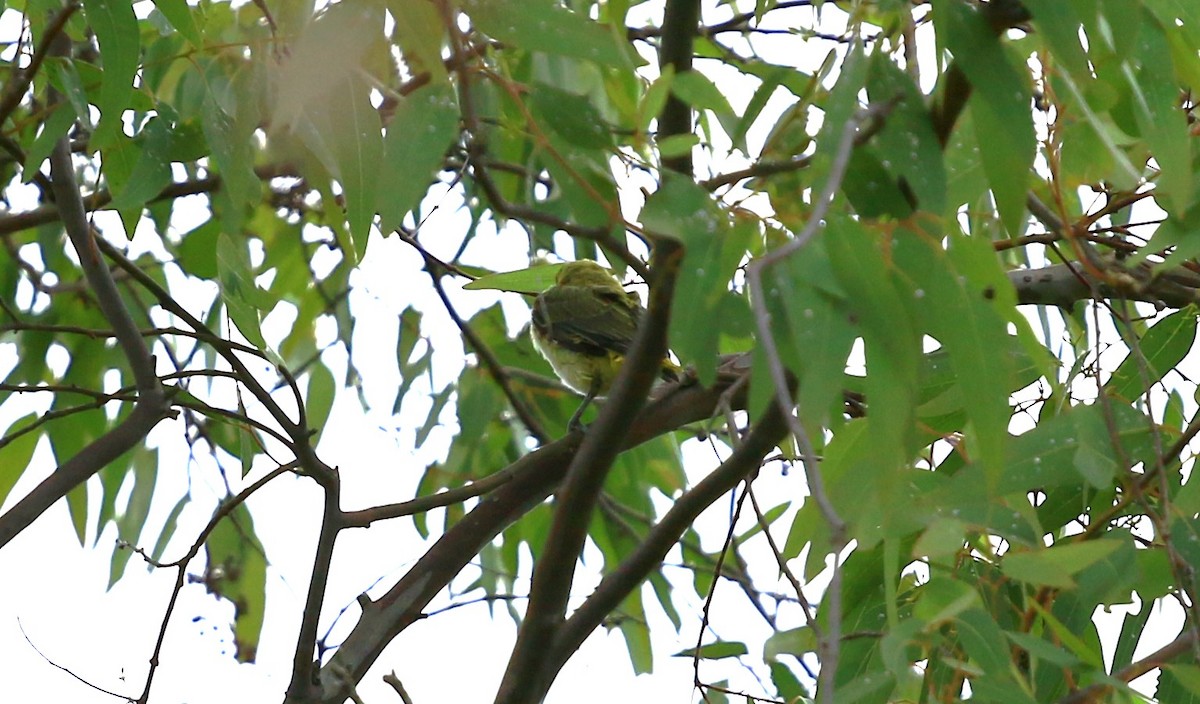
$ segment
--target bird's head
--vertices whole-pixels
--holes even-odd
[[[560,268],[556,276],[556,284],[560,286],[572,286],[601,287],[607,289],[616,288],[620,289],[620,284],[609,270],[592,260],[581,260],[573,262],[569,262]]]

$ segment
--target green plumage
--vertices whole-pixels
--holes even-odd
[[[593,397],[605,395],[610,389],[632,341],[644,311],[636,294],[625,291],[621,285],[605,268],[589,259],[563,265],[556,278],[556,283],[536,298],[532,315],[532,336],[536,347],[567,386],[586,396],[585,403]],[[677,379],[678,367],[665,357],[661,368],[664,379]]]

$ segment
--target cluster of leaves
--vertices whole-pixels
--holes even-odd
[[[529,656],[552,643],[564,659],[602,621],[620,628],[638,673],[654,666],[644,596],[651,593],[678,629],[696,619],[660,566],[672,545],[705,596],[720,575],[739,583],[774,633],[761,650],[721,641],[689,652],[698,660],[742,657],[769,668],[774,697],[845,702],[1138,700],[1128,681],[1158,668],[1160,701],[1200,700],[1196,564],[1200,564],[1200,498],[1188,448],[1200,425],[1183,362],[1195,342],[1198,281],[1192,88],[1200,85],[1200,10],[1173,0],[778,2],[699,4],[668,0],[649,26],[628,26],[650,3],[523,0],[312,2],[154,2],[142,18],[120,0],[25,0],[23,39],[3,67],[0,237],[13,266],[0,267],[1,342],[18,357],[0,386],[0,405],[21,410],[0,441],[0,499],[7,497],[44,438],[62,470],[0,518],[0,547],[56,499],[65,498],[80,542],[109,528],[158,564],[190,499],[155,494],[160,464],[141,434],[103,455],[154,399],[133,349],[153,350],[157,390],[193,455],[211,455],[231,494],[176,568],[181,578],[202,545],[208,558],[204,583],[237,605],[238,656],[253,660],[263,620],[266,556],[242,501],[277,474],[246,484],[256,455],[309,476],[327,492],[326,513],[288,697],[294,701],[342,701],[380,653],[471,560],[482,568],[465,589],[508,602],[535,562],[532,595],[498,702],[532,701],[544,694],[562,662]],[[646,327],[665,326],[673,350],[696,377],[626,418],[602,411],[585,439],[565,429],[576,402],[497,306],[463,317],[450,284],[492,272],[466,248],[509,220],[524,228],[530,257],[603,258],[650,286]],[[397,238],[422,258],[432,288],[473,356],[454,383],[431,389],[430,313],[408,300],[397,314],[400,381],[389,410],[429,393],[429,417],[413,434],[419,448],[452,406],[458,427],[445,459],[426,468],[412,502],[342,512],[337,477],[315,450],[338,388],[357,387],[352,275],[380,236]],[[411,515],[429,553],[380,599],[364,603],[362,620],[330,662],[311,670],[334,536],[343,528]],[[711,554],[690,522],[735,485],[744,499],[770,450],[804,467],[808,485]],[[601,588],[572,615],[556,602],[580,555],[559,539],[573,519],[603,556]],[[688,483],[679,446],[700,429],[729,445],[729,458],[705,480]],[[1157,603],[1184,607],[1170,646],[1139,661],[1132,658]],[[1092,614],[1138,600],[1107,660]],[[758,541],[772,551],[779,584],[751,581],[741,549]],[[459,232],[421,227],[446,192],[462,195]],[[86,211],[113,211],[97,235],[71,220],[63,189]],[[143,531],[152,500],[177,504],[157,536]],[[638,409],[648,390],[617,387],[607,407]],[[341,346],[352,363],[340,384],[321,355]],[[565,505],[596,475],[583,516],[564,517]],[[109,294],[86,269],[97,258],[118,285]],[[281,310],[292,316],[284,335],[269,334],[263,320]],[[153,242],[128,259],[119,232]],[[131,552],[114,551],[111,580],[121,577]],[[88,492],[99,491],[99,519],[87,526]],[[655,359],[650,333],[629,360]],[[128,337],[114,309],[130,317],[141,334]],[[783,33],[784,52],[760,49]]]

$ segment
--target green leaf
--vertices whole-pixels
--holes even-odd
[[[194,18],[192,10],[185,0],[154,0],[155,6],[171,24],[195,49],[203,49],[203,43],[201,35]]]
[[[786,664],[777,661],[770,663],[771,680],[776,690],[778,696],[789,702],[800,702],[809,694],[796,676]]]
[[[536,115],[541,118],[541,123],[571,144],[588,149],[610,149],[613,143],[612,132],[604,117],[587,96],[568,91],[549,84],[539,82],[533,85],[530,97]]]
[[[257,110],[245,100],[239,98],[239,92],[227,85],[223,94],[232,105],[224,107],[218,102],[216,90],[204,93],[201,123],[205,138],[211,149],[211,157],[222,179],[222,188],[217,192],[216,203],[222,206],[220,214],[227,231],[239,231],[244,209],[251,203],[257,202],[262,189],[253,167],[252,136],[258,121]],[[209,80],[228,83],[228,78],[209,75]]]
[[[675,653],[674,657],[698,658],[711,660],[742,656],[748,654],[748,648],[744,643],[733,641],[717,641],[694,648],[689,648]]]
[[[319,362],[312,366],[309,375],[308,388],[305,400],[305,406],[308,428],[315,432],[311,442],[313,446],[318,444],[324,429],[335,399],[336,385],[332,374],[327,366]]]
[[[1068,485],[1078,481],[1074,463],[1079,441],[1077,429],[1099,421],[1104,424],[1104,410],[1099,403],[1088,406],[1077,406],[1057,416],[1043,421],[1034,429],[1016,437],[1011,442],[1007,468],[995,490],[998,495]],[[1111,410],[1117,435],[1115,439],[1110,437],[1093,450],[1111,458],[1117,458],[1114,441],[1120,444],[1122,455],[1135,462],[1152,447],[1149,429],[1150,421],[1145,415],[1127,406],[1113,406]],[[1093,415],[1096,419],[1079,419],[1078,415]]]
[[[101,114],[100,122],[91,137],[90,143],[93,148],[102,147],[120,132],[123,113],[128,106],[133,93],[133,81],[138,68],[140,49],[140,31],[132,6],[127,0],[84,0],[84,7],[89,25],[95,33],[100,49],[100,53],[103,64],[103,77],[97,106]]]
[[[955,213],[962,204],[976,205],[988,190],[988,181],[984,170],[969,109],[959,119],[958,128],[951,133],[949,141],[944,150],[945,169],[947,180],[946,214]]]
[[[1141,182],[1141,172],[1130,161],[1123,146],[1133,141],[1116,126],[1109,115],[1096,112],[1088,103],[1083,91],[1068,73],[1061,73],[1057,77],[1062,88],[1061,95],[1070,98],[1070,105],[1076,107],[1093,130],[1097,140],[1113,164],[1110,177],[1119,188],[1134,188]],[[1087,159],[1086,155],[1080,154],[1079,160]],[[1075,145],[1073,149],[1080,149],[1081,145]]]
[[[76,456],[104,434],[109,425],[103,409],[75,410],[78,398],[68,394],[56,394],[50,409],[52,413],[65,413],[73,409],[69,423],[60,421],[47,424],[46,431],[57,463],[61,464]],[[112,353],[107,349],[103,340],[83,338],[74,343],[70,350],[70,363],[61,381],[64,385],[87,389],[102,388],[102,380],[112,361]],[[67,496],[68,509],[76,535],[82,546],[85,542],[88,508],[88,482],[77,485]]]
[[[447,385],[445,388],[433,395],[431,399],[432,403],[431,407],[425,422],[417,432],[416,436],[415,445],[418,446],[423,445],[429,434],[440,422],[440,414],[455,389],[454,385]],[[460,400],[459,406],[461,409],[462,405]]]
[[[187,274],[204,279],[216,278],[219,272],[217,259],[219,239],[221,235],[221,223],[216,219],[210,218],[182,236],[182,240],[177,249],[177,262]]]
[[[1188,565],[1200,564],[1200,519],[1190,516],[1178,516],[1171,522],[1170,531],[1170,537],[1171,545],[1176,554]]]
[[[1067,589],[1076,586],[1072,576],[1096,562],[1105,558],[1120,547],[1119,541],[1103,540],[1094,540],[1057,545],[1043,549],[1007,553],[1000,564],[1003,571],[1009,577],[1033,584]]]
[[[1158,701],[1179,704],[1200,701],[1200,667],[1188,664],[1178,663],[1166,665],[1163,670],[1157,693]]]
[[[268,310],[273,307],[268,294],[256,286],[245,246],[236,243],[223,231],[218,238],[217,262],[221,295],[231,318],[238,329],[253,346],[265,351],[267,346],[261,332],[259,310]]]
[[[272,107],[272,121],[278,127],[293,129],[304,120],[305,116],[324,111],[334,111],[335,105],[328,102],[349,81],[361,80],[364,57],[373,41],[382,40],[383,5],[375,3],[339,3],[332,5],[314,20],[307,23],[291,44],[284,60],[275,67],[273,78],[275,92]]]
[[[640,589],[634,589],[622,602],[616,611],[623,616],[619,619],[618,627],[625,640],[631,663],[635,674],[645,674],[653,671],[653,656],[649,630],[642,602]]]
[[[565,263],[539,265],[524,269],[507,272],[501,272],[478,277],[463,286],[464,290],[498,290],[535,295],[544,291],[555,283],[555,279],[558,271]]]
[[[1011,666],[1009,651],[1002,632],[990,614],[980,608],[966,610],[959,615],[957,628],[959,639],[970,658],[986,672],[992,674],[1005,673]]]
[[[644,92],[638,107],[638,130],[643,133],[648,131],[652,121],[660,115],[670,94],[675,73],[673,65],[668,64],[662,68],[660,75],[654,80]]]
[[[972,453],[990,478],[998,477],[1005,469],[1004,456],[1010,412],[1008,401],[1013,374],[1012,359],[1013,338],[1007,333],[1007,322],[994,307],[998,305],[986,282],[978,282],[962,273],[949,258],[940,241],[929,233],[900,230],[892,238],[892,258],[911,281],[915,306],[919,310],[928,329],[946,347],[963,399],[970,399],[964,409],[973,426],[968,436]],[[970,247],[969,238],[953,237],[951,247]]]
[[[346,216],[357,259],[361,259],[365,252],[380,192],[378,176],[384,150],[379,113],[371,104],[368,88],[362,80],[348,79],[329,97],[330,101],[338,106],[336,119],[330,121],[330,141],[337,168],[336,173],[344,195]]]
[[[1069,668],[1079,664],[1079,659],[1064,649],[1044,639],[1029,633],[1005,631],[1005,636],[1011,641],[1031,655],[1056,667]]]
[[[966,540],[967,527],[965,523],[955,518],[938,518],[931,522],[928,527],[914,545],[913,552],[914,557],[927,557],[933,559],[944,558],[955,554],[962,549]]]
[[[1040,601],[1034,600],[1029,603],[1044,621],[1049,630],[1057,640],[1084,663],[1098,670],[1104,667],[1100,643],[1095,631],[1090,628],[1088,634],[1073,630],[1059,619],[1056,614],[1042,605]],[[1072,594],[1068,592],[1062,595],[1061,600],[1066,601],[1071,598]]]
[[[749,312],[730,292],[730,283],[755,232],[750,223],[730,224],[709,194],[689,179],[667,178],[662,187],[647,200],[641,216],[645,227],[658,234],[677,238],[685,244],[685,254],[675,292],[669,332],[672,347],[684,363],[693,366],[701,383],[709,384],[715,379],[721,333],[749,327]],[[723,326],[713,325],[712,320],[724,318]]]
[[[907,218],[913,213],[913,208],[897,180],[885,165],[873,146],[855,147],[848,162],[842,189],[855,210],[862,218],[873,219],[885,218],[898,220]]]
[[[404,53],[404,58],[414,76],[425,70],[430,72],[433,83],[438,84],[444,82],[447,76],[441,53],[446,31],[437,7],[431,3],[420,0],[389,0],[387,4],[393,18],[404,18],[395,22],[395,31],[398,42]]]
[[[593,62],[601,65],[628,69],[643,63],[624,42],[623,31],[619,33],[591,20],[585,15],[573,12],[554,0],[469,0],[462,5],[475,25],[485,33],[502,42],[526,49]]]
[[[817,637],[813,629],[807,626],[802,626],[796,628],[774,632],[765,642],[763,647],[764,657],[768,662],[775,662],[783,655],[789,655],[799,658],[808,653],[817,651],[818,645]]]
[[[18,436],[13,436],[38,420],[38,414],[28,414],[17,419],[9,425],[0,441],[0,472],[0,503],[4,502],[9,493],[27,468],[42,434],[36,431],[26,432]]]
[[[873,104],[892,104],[893,108],[886,117],[883,128],[871,140],[882,160],[882,166],[894,175],[893,182],[902,177],[914,197],[919,208],[932,213],[941,213],[945,206],[947,183],[942,148],[933,129],[930,115],[920,92],[909,76],[893,63],[887,55],[881,52],[872,57],[867,86],[869,98]]]
[[[164,523],[160,533],[150,554],[151,560],[156,561],[161,561],[166,548],[176,529],[179,517],[190,502],[190,496],[185,494],[175,504]],[[156,569],[153,564],[147,563],[147,572]]]
[[[76,61],[66,57],[52,57],[46,61],[46,70],[51,84],[66,96],[76,116],[84,127],[90,130],[95,129],[90,112],[89,92],[84,86],[80,71],[81,66],[96,72],[95,67],[82,61]]]
[[[933,14],[939,41],[948,47],[968,78],[974,90],[969,102],[983,164],[1002,220],[1010,235],[1017,236],[1024,231],[1025,203],[1036,145],[1031,115],[1031,94],[1027,81],[1010,63],[998,38],[977,11],[965,4],[949,0],[934,1]]]
[[[865,391],[871,400],[876,462],[884,478],[892,476],[891,470],[907,463],[909,438],[913,430],[913,417],[921,342],[908,302],[915,301],[915,291],[905,289],[898,283],[878,241],[883,234],[868,229],[856,220],[830,217],[823,238],[828,249],[834,273],[843,290],[856,292],[847,301],[848,307],[859,323],[865,345],[867,374]]]
[[[75,122],[76,114],[69,104],[59,103],[54,109],[46,120],[42,123],[40,132],[28,150],[22,172],[23,176],[23,182],[29,183],[39,171],[43,162],[47,159],[52,151],[57,140],[65,135],[67,131]]]
[[[112,193],[121,193],[132,184],[133,173],[142,156],[142,145],[122,132],[116,134],[101,151],[102,163],[104,178]],[[142,211],[139,203],[137,207],[128,207],[119,213],[127,233],[133,233]]]
[[[210,592],[230,601],[234,607],[233,629],[237,650],[236,655],[238,662],[253,662],[256,657],[265,611],[265,587],[267,562],[262,545],[256,535],[251,515],[244,504],[240,504],[220,520],[205,542],[207,565],[205,583]]]
[[[1153,325],[1136,344],[1141,354],[1132,349],[1104,385],[1105,394],[1130,402],[1140,397],[1154,384],[1179,365],[1192,347],[1197,333],[1197,313],[1194,306],[1189,306],[1165,317]]]
[[[709,110],[713,112],[727,134],[732,137],[738,131],[738,117],[722,91],[707,77],[697,71],[693,70],[676,74],[671,85],[671,92],[698,111]]]
[[[132,452],[132,461],[133,487],[124,511],[117,521],[118,539],[138,548],[141,534],[148,516],[154,493],[159,464],[159,453],[144,446],[139,446]],[[110,589],[123,574],[133,551],[129,549],[118,549],[113,552],[108,586]]]
[[[400,225],[406,213],[416,208],[428,190],[434,175],[442,166],[446,152],[457,136],[459,113],[452,89],[445,83],[437,83],[418,90],[400,100],[389,124],[383,146],[384,156],[380,166],[379,207],[381,232],[389,233]]]
[[[1080,41],[1081,24],[1072,3],[1058,0],[1026,0],[1025,4],[1033,16],[1033,21],[1038,30],[1038,34],[1044,38],[1044,45],[1052,50],[1056,59],[1060,62],[1078,79],[1091,79],[1086,55]]]
[[[172,143],[170,129],[161,118],[154,117],[148,121],[138,139],[133,144],[132,152],[136,157],[133,167],[124,183],[117,189],[113,191],[113,199],[108,206],[119,211],[134,209],[139,215],[143,206],[158,195],[172,180],[170,165],[167,155]],[[126,226],[128,232],[133,232],[128,222]]]
[[[1137,36],[1136,53],[1141,65],[1136,71],[1127,63],[1121,67],[1128,84],[1133,110],[1139,130],[1149,146],[1161,172],[1156,182],[1156,198],[1160,191],[1173,212],[1185,213],[1194,200],[1191,139],[1185,113],[1178,108],[1179,89],[1174,73],[1162,69],[1172,63],[1166,37],[1155,22],[1143,22]]]
[[[1112,446],[1105,419],[1096,414],[1072,414],[1075,421],[1076,435],[1078,446],[1073,458],[1074,467],[1093,487],[1102,488],[1109,486],[1118,470],[1117,462],[1111,451],[1105,451]]]
[[[802,420],[811,428],[823,427],[830,417],[840,417],[846,362],[857,332],[846,296],[837,281],[831,276],[832,268],[824,238],[817,238],[802,250],[766,270],[763,282],[771,325],[784,364],[799,376],[798,403]]]
[[[949,620],[956,618],[966,610],[980,607],[982,602],[979,592],[961,580],[949,578],[943,575],[932,576],[930,581],[920,587],[919,598],[912,615],[926,623],[931,628]],[[959,545],[962,541],[960,536]]]

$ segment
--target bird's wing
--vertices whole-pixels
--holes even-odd
[[[566,349],[591,356],[604,356],[611,352],[624,354],[632,341],[641,309],[630,301],[623,291],[596,290],[592,287],[559,286],[550,289],[538,296],[534,304],[533,323],[539,332]]]

